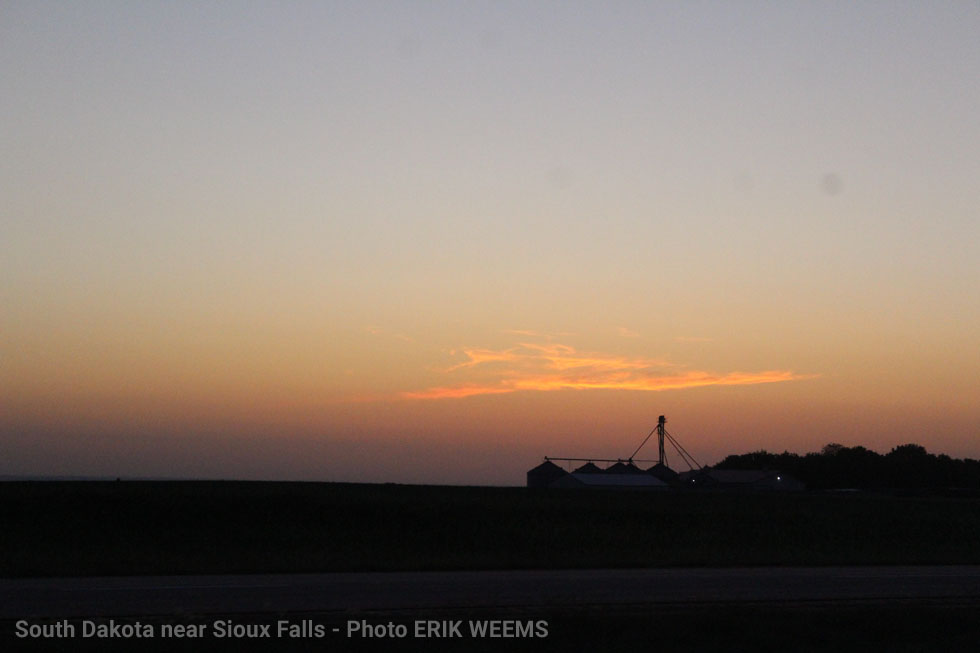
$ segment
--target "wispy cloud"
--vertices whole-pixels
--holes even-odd
[[[637,338],[641,335],[637,332],[628,328],[620,326],[616,328],[616,332],[619,336],[629,338]]]
[[[461,369],[496,362],[510,362],[519,361],[521,357],[515,350],[507,350],[497,351],[486,349],[466,349],[463,352],[468,359],[450,367],[444,371],[451,372]],[[450,352],[454,354],[457,352]]]
[[[399,395],[407,399],[427,399],[460,398],[477,395],[500,394],[515,392],[515,388],[500,386],[463,385],[454,387],[436,387],[417,392],[404,392]]]
[[[465,349],[460,352],[466,359],[442,371],[450,376],[465,375],[467,379],[421,390],[399,393],[405,399],[431,399],[458,398],[488,394],[501,394],[525,391],[550,391],[566,389],[610,389],[644,391],[657,391],[720,385],[746,385],[783,382],[813,377],[784,370],[769,370],[757,372],[715,372],[690,369],[663,359],[619,356],[594,352],[580,352],[571,346],[552,343],[547,344],[521,343],[505,350]]]

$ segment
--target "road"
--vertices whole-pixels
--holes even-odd
[[[190,614],[224,614],[398,610],[506,608],[641,604],[692,605],[717,602],[774,602],[952,600],[980,603],[980,566],[906,567],[737,568],[691,568],[615,570],[562,570],[354,573],[196,576],[0,579],[0,619],[39,617],[56,618]]]

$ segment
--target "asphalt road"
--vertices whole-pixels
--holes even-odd
[[[295,574],[271,575],[0,579],[0,619],[39,617],[58,618],[192,614],[223,614],[399,610],[542,607],[632,604],[692,605],[716,602],[775,602],[953,600],[980,603],[980,566],[913,567],[712,568],[585,570]]]

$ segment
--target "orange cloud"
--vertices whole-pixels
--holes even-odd
[[[578,354],[574,348],[563,345],[539,345],[527,343],[523,343],[519,346],[531,352],[531,357],[539,360],[557,369],[566,370],[581,368],[622,370],[627,369],[643,369],[653,367],[662,367],[673,366],[673,364],[661,359],[649,359],[639,358],[631,359],[599,354]]]
[[[456,387],[436,387],[417,392],[402,392],[399,396],[408,399],[429,399],[460,398],[477,395],[496,394],[502,394],[514,392],[518,388],[499,386],[488,386],[464,385]]]
[[[783,370],[719,373],[695,370],[678,370],[681,366],[661,359],[633,358],[596,353],[579,353],[572,347],[560,344],[544,344],[522,343],[512,348],[503,350],[463,349],[466,360],[445,370],[448,375],[464,369],[468,375],[480,378],[463,383],[429,388],[424,390],[399,393],[404,399],[428,399],[459,398],[487,394],[502,394],[523,391],[549,391],[567,389],[611,389],[645,391],[657,391],[719,385],[745,385],[784,382],[814,377]]]
[[[486,363],[504,361],[516,361],[520,359],[520,355],[513,350],[507,350],[497,351],[482,349],[467,349],[462,352],[467,356],[468,360],[450,367],[445,371],[450,372],[463,368],[472,367]]]

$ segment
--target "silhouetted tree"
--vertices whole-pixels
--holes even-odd
[[[822,447],[821,454],[826,456],[829,455],[835,455],[845,449],[845,447],[838,443],[830,443]]]
[[[980,490],[980,461],[969,459],[957,460],[945,455],[930,455],[923,446],[911,443],[895,447],[885,456],[861,446],[847,447],[837,443],[831,443],[824,446],[819,453],[814,452],[801,456],[787,452],[773,454],[764,450],[738,455],[730,455],[715,466],[719,469],[763,469],[778,470],[791,474],[813,489],[855,488],[860,489],[888,489],[964,488]]]

